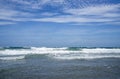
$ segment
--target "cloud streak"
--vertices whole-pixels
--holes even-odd
[[[75,16],[58,16],[60,17],[47,18],[37,19],[33,19],[33,21],[39,21],[46,22],[50,22],[63,23],[70,23],[71,22],[76,23],[80,23],[93,22],[110,22],[115,20],[111,19],[106,19],[102,18],[98,19],[92,18],[84,18],[86,17],[83,18]]]
[[[0,22],[0,25],[5,25],[16,24],[15,22]]]
[[[12,8],[12,6],[9,7],[2,5],[1,6],[6,8],[0,8],[0,19],[3,20],[11,22],[11,21],[18,22],[26,21],[41,22],[47,22],[64,23],[79,23],[83,24],[88,23],[90,24],[95,23],[103,23],[110,24],[108,23],[117,24],[115,23],[119,24],[120,19],[119,11],[120,13],[120,4],[100,4],[94,3],[92,6],[92,4],[88,4],[91,2],[87,0],[85,1],[81,0],[74,1],[73,5],[72,5],[69,0],[33,0],[29,1],[25,0],[7,0],[10,1],[12,5],[12,3],[17,4],[15,5],[21,4],[21,8],[18,9],[26,8],[24,9],[23,10],[20,10]],[[58,8],[58,10],[54,10],[54,11],[49,10],[49,8]],[[25,9],[31,9],[32,11],[32,12],[27,10],[26,11]],[[95,0],[91,0],[93,3],[93,1],[95,2]],[[103,1],[107,1],[105,0],[101,0],[101,2]],[[6,21],[6,24],[10,24],[11,23],[7,23]],[[50,6],[48,7],[46,9],[46,6]],[[75,5],[76,3],[76,6],[73,6]],[[4,25],[5,23],[5,22],[3,23]],[[80,3],[81,1],[81,5]],[[0,24],[2,25],[2,23]],[[60,7],[61,6],[63,7]]]
[[[81,9],[77,8],[79,9],[71,9],[65,10],[65,12],[75,15],[102,15],[104,13],[109,13],[110,11],[110,13],[119,11],[120,6],[119,8],[120,4],[116,4],[118,5],[103,5],[89,6]]]

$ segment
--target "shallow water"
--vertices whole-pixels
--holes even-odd
[[[74,51],[70,51],[66,52],[66,48],[64,49],[58,49],[56,50],[60,53],[55,53],[56,49],[52,50],[53,49],[44,49],[43,51],[43,47],[42,49],[36,48],[38,49],[34,49],[34,51],[30,49],[11,49],[7,49],[3,50],[3,48],[0,52],[1,56],[0,65],[0,79],[120,79],[120,60],[119,56],[120,56],[118,48],[116,49],[118,50],[106,49],[100,49],[99,47],[99,50],[95,48],[91,50],[89,48],[89,52],[87,52],[81,53],[81,48],[80,50],[76,49]],[[35,54],[28,53],[30,51],[31,51],[35,53]],[[6,54],[6,50],[10,52],[8,52]],[[45,51],[50,52],[48,53],[45,52]],[[88,49],[88,48],[84,50],[84,51]],[[53,52],[49,53],[51,52],[49,51],[53,51]],[[23,57],[23,58],[21,57],[22,55]],[[63,50],[65,51],[64,53]],[[2,58],[5,57],[7,58]],[[18,58],[13,58],[16,57]],[[23,52],[24,50],[24,54]],[[44,51],[45,53],[43,53]],[[62,54],[61,52],[62,51]],[[111,51],[113,52],[110,52]],[[27,55],[26,53],[27,52]]]

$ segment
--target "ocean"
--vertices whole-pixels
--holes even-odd
[[[0,79],[120,79],[120,48],[104,47],[97,48],[95,47],[91,48],[87,47],[66,47],[58,48],[36,47],[0,47]]]

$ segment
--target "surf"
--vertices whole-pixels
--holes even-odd
[[[34,57],[39,57],[37,56],[42,57],[39,55],[43,55],[50,58],[59,59],[88,59],[103,58],[109,58],[111,57],[116,58],[120,58],[120,48],[87,48],[83,47],[85,48],[77,47],[66,47],[56,48],[40,47],[28,47],[30,48],[26,47],[6,47],[4,48],[5,47],[1,48],[0,53],[0,60],[12,60],[25,59],[26,57],[28,58],[33,57],[34,54]]]

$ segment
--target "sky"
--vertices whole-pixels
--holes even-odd
[[[0,47],[9,46],[30,46],[49,47],[120,47],[120,0],[0,0]]]

